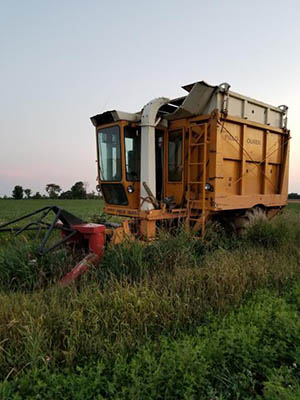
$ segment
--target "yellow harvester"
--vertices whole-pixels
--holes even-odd
[[[269,218],[276,214],[287,202],[288,184],[289,148],[290,133],[287,129],[287,106],[275,107],[230,91],[227,83],[216,86],[209,85],[202,81],[184,86],[187,95],[176,99],[158,98],[147,103],[140,112],[130,113],[113,110],[92,117],[91,120],[96,129],[98,168],[98,188],[103,194],[106,213],[130,218],[112,234],[116,242],[122,239],[124,232],[128,234],[136,233],[147,239],[154,238],[157,227],[162,221],[184,219],[187,227],[204,232],[206,221],[211,218],[218,218],[235,223],[237,227],[250,210],[258,209]]]

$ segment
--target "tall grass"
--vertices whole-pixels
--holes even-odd
[[[71,255],[68,256],[64,248],[53,253],[49,253],[41,258],[36,256],[36,250],[39,244],[32,240],[27,240],[24,236],[18,240],[9,238],[4,246],[0,246],[0,290],[5,291],[31,291],[41,289],[54,283],[66,273],[74,262]]]
[[[161,232],[160,239],[146,246],[138,242],[126,243],[108,248],[101,263],[77,284],[70,288],[60,290],[55,284],[45,288],[45,280],[49,278],[54,282],[65,268],[69,268],[67,256],[62,253],[39,262],[41,271],[31,264],[32,250],[31,244],[24,243],[15,249],[2,249],[0,260],[0,284],[2,288],[0,295],[0,373],[3,378],[7,376],[13,377],[21,371],[35,367],[60,368],[71,367],[75,364],[83,365],[88,361],[108,357],[115,358],[119,354],[133,354],[137,348],[150,340],[154,341],[162,334],[175,336],[195,331],[199,325],[205,322],[210,312],[222,314],[229,309],[236,306],[256,289],[269,288],[280,290],[300,275],[300,257],[298,240],[300,228],[294,214],[287,213],[270,223],[260,222],[250,227],[244,238],[228,237],[219,226],[211,226],[206,243],[181,229],[175,236]],[[15,292],[8,291],[6,285]]]
[[[0,378],[10,380],[15,379],[25,387],[32,378],[39,382],[39,370],[44,370],[42,380],[46,386],[52,383],[47,378],[65,382],[64,374],[60,372],[67,368],[75,382],[83,382],[85,373],[113,389],[103,389],[103,395],[117,398],[124,389],[127,398],[159,398],[159,387],[165,379],[172,380],[172,387],[165,389],[170,399],[185,394],[175,384],[175,380],[186,382],[186,398],[199,398],[196,385],[211,388],[207,395],[212,397],[226,392],[231,394],[220,398],[232,398],[235,388],[244,393],[252,385],[253,392],[260,394],[263,380],[269,381],[264,387],[266,396],[272,397],[278,388],[275,383],[276,377],[284,382],[288,380],[288,372],[281,370],[279,364],[285,357],[286,347],[278,359],[271,352],[267,357],[268,375],[253,375],[259,364],[259,356],[253,350],[264,337],[257,330],[262,329],[269,341],[284,328],[279,325],[285,323],[278,312],[278,325],[272,324],[273,308],[268,306],[268,318],[264,323],[257,320],[244,353],[238,357],[242,338],[245,342],[248,334],[246,323],[239,321],[234,325],[234,316],[230,317],[231,324],[237,327],[233,338],[222,336],[222,329],[212,341],[207,323],[215,317],[218,325],[226,312],[238,306],[257,290],[267,289],[279,293],[299,277],[300,267],[299,237],[300,231],[300,215],[294,212],[286,212],[269,223],[262,221],[252,224],[243,238],[227,235],[219,225],[210,225],[205,242],[181,229],[175,234],[161,232],[159,240],[145,245],[139,242],[128,242],[108,247],[100,264],[70,288],[60,289],[55,283],[74,263],[64,250],[38,260],[34,254],[35,242],[21,239],[11,244],[5,243],[0,250]],[[287,321],[293,330],[290,341],[300,332],[297,324],[292,328],[292,321]],[[295,300],[296,288],[287,300],[292,305]],[[276,341],[265,350],[272,352],[272,346],[280,352]],[[139,389],[123,388],[127,381]],[[208,338],[204,345],[198,341],[204,336]],[[188,335],[188,341],[181,341],[182,335]],[[210,355],[202,357],[204,347]],[[241,376],[238,368],[240,364],[244,366]],[[259,307],[255,311],[264,319]],[[146,373],[145,391],[142,383]],[[290,380],[295,381],[294,369]],[[272,368],[272,357],[277,360]],[[12,386],[2,386],[9,391]],[[247,370],[246,361],[250,366]]]
[[[208,315],[206,324],[198,327],[193,333],[183,334],[175,338],[170,335],[162,335],[155,341],[148,334],[146,343],[138,348],[136,352],[130,356],[125,352],[117,352],[112,358],[108,353],[94,361],[89,360],[83,365],[70,369],[50,368],[47,359],[39,366],[33,364],[29,370],[18,374],[14,380],[6,379],[0,386],[0,395],[4,399],[38,398],[49,399],[157,399],[244,399],[295,400],[299,398],[300,390],[299,380],[300,334],[299,310],[300,302],[300,280],[281,296],[274,290],[259,290],[246,303],[223,316]],[[44,339],[40,337],[32,342]]]

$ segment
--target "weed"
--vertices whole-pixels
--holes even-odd
[[[39,289],[51,284],[63,275],[64,271],[69,270],[71,259],[67,257],[66,251],[62,249],[54,253],[48,254],[41,258],[36,256],[36,243],[32,241],[22,240],[9,241],[5,247],[0,247],[0,288],[5,291],[10,290],[19,291]]]
[[[34,255],[34,241],[21,238],[11,244],[4,239],[0,250],[0,377],[9,379],[1,385],[2,398],[34,398],[37,392],[44,398],[92,398],[90,393],[101,398],[253,398],[257,396],[291,398],[297,395],[298,364],[300,364],[298,311],[300,307],[299,285],[295,285],[282,300],[276,298],[299,276],[300,268],[299,236],[300,228],[299,214],[292,209],[269,223],[261,222],[252,224],[243,238],[226,235],[218,224],[210,224],[205,241],[181,229],[174,233],[159,232],[159,240],[144,245],[139,242],[126,242],[119,245],[108,247],[100,264],[94,268],[77,284],[63,290],[53,285],[74,263],[63,250],[38,260]],[[238,311],[233,311],[258,290],[264,290]]]
[[[31,369],[22,372],[13,380],[5,380],[0,386],[0,394],[2,399],[36,398],[51,399],[55,398],[74,399],[110,398],[115,399],[213,399],[277,399],[296,400],[299,396],[299,363],[300,333],[299,311],[291,301],[292,294],[300,291],[300,284],[298,280],[284,296],[278,297],[278,292],[273,290],[258,290],[246,303],[230,312],[225,316],[208,315],[208,321],[191,334],[182,334],[176,338],[172,335],[161,335],[154,342],[149,335],[145,344],[139,346],[130,357],[126,351],[117,352],[112,356],[107,354],[96,361],[89,360],[82,367],[74,363],[71,369],[50,368],[43,363],[38,367],[33,365]]]

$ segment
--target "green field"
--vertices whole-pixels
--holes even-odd
[[[103,204],[102,200],[65,200],[53,199],[32,200],[0,200],[0,224],[12,219],[19,217],[23,215],[44,207],[56,205],[57,206],[63,208],[72,213],[84,219],[102,213],[103,208]]]
[[[34,253],[37,244],[32,235],[12,238],[7,233],[0,238],[0,380],[0,399],[237,399],[300,399],[300,245],[300,203],[293,203],[279,216],[268,223],[261,221],[249,227],[245,236],[240,238],[227,234],[220,225],[209,225],[205,242],[180,229],[175,236],[161,231],[158,240],[145,246],[137,242],[107,248],[101,264],[89,272],[73,287],[62,289],[56,285],[57,280],[73,265],[74,259],[62,249],[39,260]],[[48,200],[0,200],[0,221],[5,221],[49,204]],[[88,220],[102,212],[102,203],[98,201],[62,200],[56,204]]]

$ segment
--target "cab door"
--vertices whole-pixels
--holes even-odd
[[[166,138],[166,153],[165,183],[166,181],[165,189],[166,197],[173,196],[175,200],[178,207],[180,207],[183,205],[184,197],[184,178],[185,180],[184,157],[185,152],[184,139],[185,129],[182,127],[176,127],[172,128],[171,126],[167,133]]]

